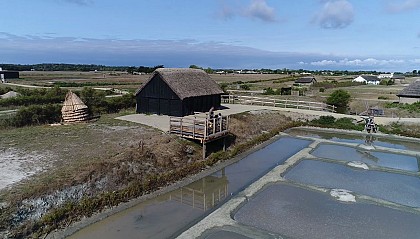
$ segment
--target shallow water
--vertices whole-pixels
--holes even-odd
[[[416,172],[420,171],[419,165],[420,159],[415,157],[401,154],[388,153],[371,151],[355,148],[344,146],[328,144],[320,144],[311,154],[317,157],[326,158],[341,161],[360,161],[365,163],[369,165],[374,165],[389,168],[402,170]]]
[[[411,150],[420,152],[420,143],[412,141],[404,140],[393,139],[384,137],[378,137],[370,134],[365,136],[361,135],[338,133],[326,132],[321,130],[307,129],[291,129],[286,132],[293,136],[303,136],[316,138],[320,138],[330,140],[336,142],[345,142],[350,143],[363,144],[367,141],[372,143],[372,145],[397,149]]]
[[[328,194],[307,190],[297,187],[285,184],[276,184],[269,186],[259,193],[247,203],[234,215],[234,219],[240,223],[249,226],[276,233],[289,238],[338,238],[342,239],[351,238],[367,238],[371,239],[380,238],[417,238],[420,234],[420,215],[365,203],[341,203],[333,199]]]
[[[213,233],[203,238],[206,239],[250,239],[250,238],[243,235],[232,232],[226,231],[220,230],[222,231],[218,231]]]
[[[231,195],[236,193],[250,184],[279,164],[283,163],[288,158],[309,145],[312,141],[287,137],[283,137],[268,146],[249,155],[240,161],[227,167],[220,171],[212,175],[199,180],[185,187],[144,202],[107,218],[83,229],[70,237],[71,238],[167,238],[175,235],[198,220]]]
[[[393,202],[399,204],[411,207],[420,207],[420,178],[415,176],[411,176],[399,174],[375,171],[354,169],[347,166],[319,161],[313,160],[303,160],[296,166],[289,171],[284,177],[289,180],[309,185],[330,188],[346,189],[357,193]]]

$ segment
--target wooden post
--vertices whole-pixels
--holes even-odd
[[[204,139],[203,141],[202,152],[203,160],[206,159],[206,145]]]
[[[183,124],[182,119],[181,117],[180,122],[180,126],[181,138],[183,135],[183,127],[182,122]]]

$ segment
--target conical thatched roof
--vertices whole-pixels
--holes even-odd
[[[223,94],[224,92],[220,87],[207,73],[200,69],[182,68],[160,68],[155,70],[153,74],[145,84],[137,90],[136,95],[140,93],[145,86],[156,76],[160,76],[163,81],[175,92],[181,100],[186,98],[198,96],[211,95]]]
[[[70,91],[66,94],[64,105],[63,103],[62,112],[62,117],[65,123],[66,122],[76,122],[85,121],[89,119],[88,108],[83,102],[77,95]]]

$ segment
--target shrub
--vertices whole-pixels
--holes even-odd
[[[351,95],[346,91],[340,89],[333,92],[327,99],[327,104],[333,105],[337,107],[337,112],[342,113],[343,113],[347,110],[349,102],[350,102]]]
[[[21,127],[25,126],[46,124],[60,122],[61,120],[61,105],[47,104],[49,105],[34,105],[26,107],[20,108],[16,114],[12,118],[3,120],[2,124],[5,126]]]

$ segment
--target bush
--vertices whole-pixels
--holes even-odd
[[[345,113],[348,107],[348,105],[350,101],[351,96],[350,95],[348,92],[340,89],[333,92],[327,99],[326,103],[334,106],[337,107],[337,112],[341,113]]]
[[[240,88],[243,90],[250,90],[250,86],[247,84],[243,84],[239,86],[241,87]]]
[[[34,105],[27,107],[20,108],[16,114],[12,118],[3,120],[3,126],[7,126],[20,127],[32,125],[39,125],[43,124],[56,123],[61,121],[61,105],[47,104],[49,105]]]
[[[16,90],[22,95],[14,98],[0,99],[0,106],[6,107],[9,106],[26,106],[38,104],[52,104],[59,103],[63,102],[65,97],[66,91],[65,91],[58,87],[56,87],[49,89],[22,89]]]
[[[280,93],[280,91],[278,90],[273,89],[270,87],[268,88],[266,88],[264,94],[265,95],[279,95]]]
[[[319,92],[325,92],[325,88],[321,88],[320,87]]]

